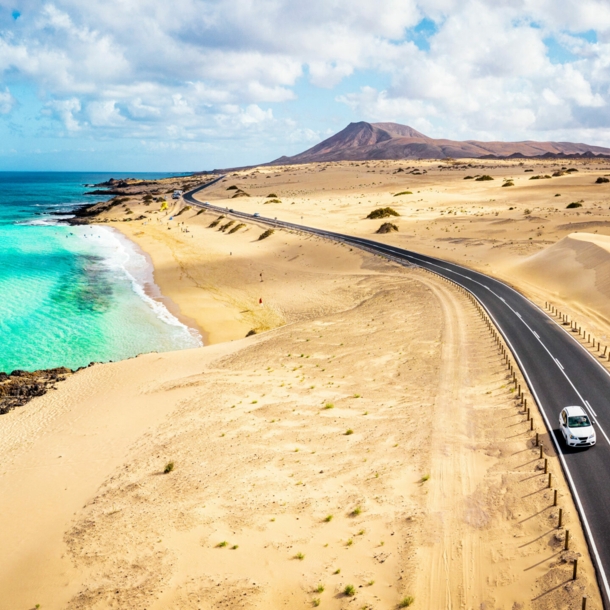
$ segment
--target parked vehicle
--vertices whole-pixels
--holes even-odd
[[[567,406],[561,412],[559,418],[560,429],[568,446],[573,447],[589,447],[596,444],[596,434],[591,421],[589,417],[583,408],[579,406]]]
[[[174,190],[172,197],[174,199],[178,199],[182,196],[183,192],[182,190]]]
[[[253,217],[260,217],[260,213],[256,212],[253,215]]]

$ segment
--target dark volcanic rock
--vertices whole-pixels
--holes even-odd
[[[63,367],[41,370],[31,372],[20,370],[15,370],[10,374],[0,373],[0,414],[4,414],[17,407],[22,406],[35,397],[44,395],[49,389],[53,389],[58,382],[63,380],[73,372],[70,369]]]

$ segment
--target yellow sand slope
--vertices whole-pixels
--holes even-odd
[[[529,257],[513,269],[520,281],[528,284],[535,290],[543,290],[589,316],[598,320],[610,318],[610,237],[601,235],[586,233],[572,233],[551,246]]]

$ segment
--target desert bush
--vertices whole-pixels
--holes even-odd
[[[227,230],[226,229],[232,226],[237,221],[233,220],[231,220],[226,223],[219,228],[219,231],[223,232]]]
[[[240,189],[237,189],[237,190],[233,196],[231,197],[233,198],[246,197],[250,197],[250,195],[244,191]]]
[[[531,169],[526,169],[525,168],[524,173],[530,172],[532,172],[535,170]]]
[[[596,181],[594,182],[597,184],[607,183],[610,182],[610,179],[609,179],[605,177],[598,177]]]
[[[400,216],[400,214],[390,207],[386,207],[384,208],[379,208],[374,210],[368,214],[367,219],[375,219],[384,218],[392,216]]]
[[[572,173],[580,171],[576,168],[570,168],[566,170],[566,173]]]
[[[347,585],[346,585],[343,591],[344,595],[347,596],[354,596],[356,592],[355,589],[354,585],[349,584]]]
[[[238,187],[236,185],[232,185],[226,188],[227,192],[229,190],[238,190]]]
[[[276,198],[278,197],[277,194],[273,193],[271,193],[267,195],[267,198]]]
[[[404,608],[408,607],[412,605],[415,599],[411,596],[406,596],[399,602],[398,607],[400,608]]]
[[[492,176],[488,175],[482,175],[475,179],[475,181],[490,181],[495,179]]]
[[[202,208],[196,213],[196,217],[197,216],[205,212],[205,210],[206,209]]]
[[[389,222],[387,222],[382,224],[376,232],[378,234],[384,234],[398,231],[398,229],[397,225]]]
[[[167,463],[164,469],[164,474],[168,474],[172,472],[174,469],[175,465],[173,461],[171,461]]]
[[[556,170],[558,171],[553,172],[552,176],[555,177],[559,177],[565,175],[565,172],[560,170]]]
[[[572,209],[582,207],[582,203],[580,202],[572,202],[566,206],[566,209]]]
[[[176,215],[176,217],[179,216],[185,212],[190,210],[191,208],[191,206],[187,205],[179,211]]]
[[[401,191],[403,192],[399,192],[393,195],[394,197],[404,195],[408,195],[413,194],[412,191]]]
[[[228,234],[232,234],[236,232],[240,229],[246,226],[244,223],[240,223],[231,228],[231,229]]]
[[[214,228],[226,217],[223,215],[221,215],[208,226],[208,228]]]
[[[258,239],[259,241],[267,238],[273,234],[274,233],[274,229],[268,229],[262,233],[259,237]]]
[[[264,202],[266,204],[282,203],[280,199],[274,198],[275,199],[270,199]]]
[[[504,187],[509,187],[514,186],[514,182],[512,180],[508,180],[501,186]]]
[[[257,332],[255,329],[251,329],[246,335],[246,337],[249,337],[254,335],[258,333]]]
[[[466,180],[470,180],[475,178],[472,176],[468,176],[470,175],[466,176],[462,179]]]

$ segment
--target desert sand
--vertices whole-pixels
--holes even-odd
[[[124,362],[93,366],[68,378],[54,391],[1,417],[0,446],[5,457],[0,468],[0,534],[6,551],[0,556],[0,608],[218,608],[394,608],[413,597],[413,608],[572,608],[589,594],[589,609],[602,607],[576,511],[556,460],[548,453],[572,542],[571,551],[562,552],[565,529],[556,529],[557,516],[523,413],[519,410],[498,350],[469,300],[452,286],[416,268],[398,266],[379,257],[298,233],[279,231],[259,241],[266,226],[248,222],[232,234],[229,217],[210,228],[218,215],[170,203],[169,213],[135,199],[97,219],[122,230],[147,252],[154,264],[156,280],[174,312],[201,328],[207,347],[182,352],[144,355]],[[371,237],[454,260],[503,277],[540,300],[552,296],[602,329],[604,321],[585,281],[593,282],[604,301],[604,185],[591,185],[603,169],[579,165],[579,174],[529,182],[518,163],[462,169],[462,164],[378,162],[249,170],[231,175],[204,195],[215,204]],[[371,209],[395,207],[399,232],[376,236],[381,220],[364,220]],[[555,190],[562,192],[563,202],[585,198],[583,208],[550,210]],[[495,175],[494,182],[463,181],[465,173]],[[570,582],[572,559],[581,557],[579,580]],[[547,272],[555,257],[561,261],[561,277]],[[586,214],[590,235],[574,234]],[[234,184],[250,195],[231,199]],[[515,187],[501,187],[502,178],[513,175]],[[584,283],[564,286],[572,273]],[[562,248],[573,252],[570,258],[553,253]],[[126,223],[124,217],[148,217]]]

